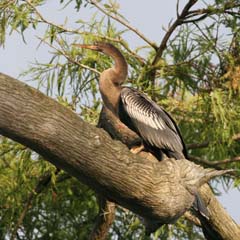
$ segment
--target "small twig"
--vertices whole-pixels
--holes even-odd
[[[93,0],[89,0],[89,3],[93,5],[101,11],[101,12],[120,23],[121,24],[126,27],[133,32],[138,35],[138,36],[152,47],[155,49],[157,49],[157,45],[153,42],[151,41],[147,38],[137,29],[133,27],[125,21],[116,16],[111,14],[105,10],[102,6],[99,5],[97,1]]]
[[[74,29],[67,28],[62,25],[55,24],[55,23],[46,19],[31,2],[32,1],[26,0],[24,0],[34,11],[39,18],[42,22],[55,27],[62,31],[63,32],[76,33],[74,34],[86,35],[93,34],[88,32],[84,31],[81,31]],[[101,38],[108,38],[105,36],[101,36]],[[99,34],[98,37],[100,37]]]
[[[179,18],[179,14],[180,16],[179,11],[179,0],[177,0],[176,8],[176,12],[177,18]]]
[[[59,29],[63,31],[64,32],[70,32],[80,34],[84,34],[87,32],[80,32],[76,30],[66,28],[61,25],[58,25],[44,18],[43,16],[31,2],[32,1],[26,0],[24,1],[34,10],[36,14],[40,19],[43,22],[48,24],[49,25],[54,26]]]
[[[12,234],[10,240],[14,240],[16,238],[17,232],[19,228],[22,223],[24,218],[25,218],[27,212],[31,206],[32,201],[34,197],[34,195],[35,194],[31,193],[25,204],[24,208],[12,232]]]
[[[218,161],[213,161],[209,162],[213,165],[211,166],[217,166],[226,164],[235,162],[239,162],[240,160],[240,156],[236,156],[238,157],[229,158],[231,159],[226,159]]]
[[[118,39],[113,38],[109,37],[108,37],[97,35],[94,36],[101,38],[103,40],[108,40],[119,44],[124,47],[124,48],[129,54],[133,56],[139,61],[142,66],[145,65],[145,59],[140,56],[136,53],[132,51],[120,36],[119,35]]]
[[[205,38],[208,42],[212,43],[211,42],[213,43],[212,47],[213,47],[219,59],[220,64],[222,65],[221,53],[220,55],[219,51],[216,46],[216,41],[214,41],[211,39],[209,39],[209,38],[202,29],[203,28],[199,27],[197,23],[193,22],[194,24],[198,29],[202,35],[204,39]]]
[[[227,13],[227,10],[240,7],[240,4],[234,4],[236,5],[227,4],[227,2],[224,6],[224,8],[214,8],[214,6],[213,5],[208,7],[209,8],[206,8],[189,11],[189,13],[187,17],[187,18],[191,18],[199,15],[205,14],[212,15],[217,13],[215,12],[223,12]]]
[[[238,12],[230,11],[226,10],[225,13],[227,13],[227,14],[239,17],[240,15],[240,13]]]
[[[58,49],[53,46],[52,46],[55,50],[59,51],[63,56],[71,62],[80,66],[97,74],[100,75],[100,72],[97,70],[86,65],[82,64],[75,60],[70,57],[64,50]],[[59,45],[61,48],[62,46],[59,40],[56,38],[55,40]]]
[[[197,18],[189,20],[184,20],[183,23],[185,24],[190,23],[194,23],[202,20],[208,17],[209,15],[210,14],[205,14]]]

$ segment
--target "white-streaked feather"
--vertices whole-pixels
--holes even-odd
[[[162,149],[166,148],[167,149],[181,153],[182,153],[184,146],[180,135],[175,124],[168,114],[159,106],[145,95],[135,90],[127,87],[122,89],[121,96],[122,103],[125,110],[131,119],[135,127],[143,139],[148,142],[153,146]]]
[[[132,95],[127,95],[125,99],[125,105],[126,109],[130,116],[132,118],[142,123],[146,124],[150,127],[155,128],[153,129],[158,129],[162,130],[166,128],[166,125],[162,119],[153,114],[147,106],[141,105],[134,99],[130,96]]]

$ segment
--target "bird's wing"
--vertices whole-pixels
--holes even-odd
[[[182,153],[186,150],[181,136],[179,130],[176,125],[174,121],[167,112],[166,112],[159,106],[145,95],[131,88],[124,87],[121,92],[121,99],[123,107],[126,112],[129,116],[134,126],[138,132],[141,137],[150,145],[161,149],[165,149],[174,152]]]

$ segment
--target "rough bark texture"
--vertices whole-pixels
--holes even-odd
[[[167,223],[172,222],[180,216],[192,205],[197,188],[210,177],[218,173],[205,169],[186,160],[176,161],[171,159],[160,162],[153,162],[131,154],[125,146],[118,141],[114,141],[104,131],[84,122],[74,113],[32,88],[5,75],[0,74],[0,133],[33,149],[59,168],[64,170],[109,199],[129,209],[143,217],[159,223]],[[220,212],[215,215],[218,221],[213,220],[221,225],[220,229],[223,239],[239,239],[239,229],[236,225],[229,234],[228,224],[235,224],[222,208]],[[229,223],[224,222],[229,218]]]

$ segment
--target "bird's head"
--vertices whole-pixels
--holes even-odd
[[[107,53],[108,48],[109,49],[113,49],[115,48],[112,44],[103,42],[97,42],[93,44],[71,44],[74,46],[79,48],[83,48],[92,50],[100,52]]]
[[[127,63],[124,57],[120,51],[113,45],[109,43],[105,42],[97,42],[93,44],[73,44],[73,46],[92,50],[104,53],[105,55],[109,56],[113,59],[115,63],[114,67],[111,68],[106,70],[101,74],[103,80],[104,79],[108,79],[115,84],[120,85],[126,80],[128,68]]]

